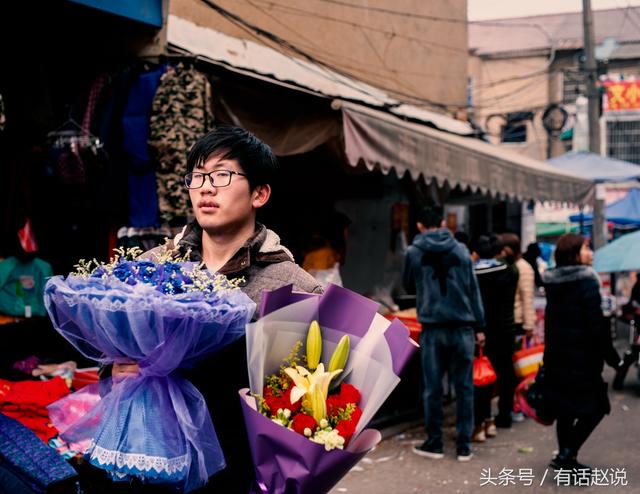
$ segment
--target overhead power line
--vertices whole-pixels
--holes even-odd
[[[330,70],[345,77],[354,78],[354,75],[340,68],[321,60],[290,42],[273,33],[251,23],[239,16],[223,8],[211,0],[200,0],[204,3],[234,24],[246,31],[250,30],[257,35],[266,39],[301,56],[306,60],[326,69]],[[408,102],[417,102],[446,110],[463,108],[467,104],[444,104],[403,92],[396,89],[377,84],[376,88],[380,89],[399,96],[406,98]],[[379,96],[372,94],[363,88],[349,83],[348,81],[332,79],[362,93],[375,98],[379,98]],[[296,58],[283,54],[295,62]],[[325,77],[329,78],[328,74],[320,73]]]
[[[453,51],[468,53],[468,49],[461,50],[453,47],[428,40],[381,29],[348,20],[330,16],[286,5],[282,5],[274,0],[252,0],[264,4],[272,8],[295,15],[299,14],[310,18],[319,18],[387,35],[414,41],[428,49],[436,47]],[[489,87],[537,76],[547,72],[555,59],[554,44],[552,37],[544,27],[533,23],[511,23],[507,24],[496,21],[477,21],[485,25],[490,25],[496,27],[504,27],[532,28],[540,31],[549,43],[551,51],[549,60],[545,68],[535,70],[535,71],[477,86],[479,88]],[[317,0],[321,2],[351,6],[358,9],[382,11],[386,13],[403,14],[409,13],[380,8],[359,5],[341,1]],[[427,16],[435,18],[431,20],[454,20],[446,18]],[[400,71],[409,75],[423,75],[416,72],[412,73]],[[439,77],[438,75],[428,74],[432,77]]]
[[[469,53],[467,48],[461,49],[452,46],[413,36],[360,23],[354,21],[328,15],[287,5],[283,5],[271,0],[253,0],[267,5],[270,7],[284,12],[309,18],[328,20],[333,22],[351,26],[351,27],[364,29],[370,31],[379,33],[391,38],[399,38],[417,42],[430,51],[435,47],[443,50],[464,53]]]

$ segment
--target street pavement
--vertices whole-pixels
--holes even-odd
[[[421,493],[456,494],[526,493],[531,492],[554,493],[640,493],[640,383],[636,367],[631,367],[622,391],[609,390],[612,412],[606,416],[579,452],[579,461],[601,470],[598,478],[577,477],[583,486],[568,487],[569,475],[562,472],[558,475],[547,466],[557,447],[555,432],[555,426],[545,427],[530,419],[514,424],[511,430],[498,429],[498,436],[483,443],[473,443],[474,456],[469,463],[458,463],[455,454],[455,404],[446,407],[445,432],[445,458],[436,461],[412,454],[411,448],[425,440],[422,424],[402,424],[383,431],[384,440],[357,465],[332,489],[331,494],[398,494]],[[616,343],[620,353],[627,347],[622,335]],[[604,378],[610,383],[615,373],[607,366]]]

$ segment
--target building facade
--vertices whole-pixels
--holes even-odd
[[[390,0],[371,2],[356,0],[348,2],[308,2],[304,0],[277,2],[262,0],[217,0],[219,10],[200,0],[171,0],[169,7],[170,15],[236,38],[260,43],[296,58],[308,60],[383,90],[396,99],[451,114],[466,107],[467,61],[467,0],[406,0],[400,3]],[[259,27],[261,33],[248,26]]]
[[[486,133],[491,142],[541,160],[562,154],[571,148],[580,150],[585,146],[580,124],[581,110],[578,98],[585,95],[582,14],[578,12],[473,23],[469,27],[469,67],[472,114],[476,122]],[[598,68],[604,86],[606,80],[632,80],[640,74],[640,7],[623,8],[597,11],[593,12]],[[640,149],[620,151],[620,141],[632,140],[637,131],[633,112],[627,112],[624,118],[605,112],[602,122],[603,153],[640,164]],[[570,138],[571,132],[575,138],[573,144],[561,138]]]

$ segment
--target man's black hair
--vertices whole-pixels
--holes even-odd
[[[497,256],[501,251],[503,246],[498,236],[494,234],[487,235],[481,235],[471,243],[470,251],[476,252],[481,259],[491,259]]]
[[[278,162],[271,148],[250,132],[238,127],[221,125],[197,141],[190,151],[187,160],[187,171],[192,172],[194,168],[203,165],[208,159],[214,155],[220,154],[223,159],[233,159],[237,160],[242,170],[247,176],[251,191],[258,185],[271,184],[275,180],[278,170]]]
[[[419,222],[426,228],[438,228],[441,226],[443,218],[443,212],[442,208],[438,207],[426,207],[419,212],[417,216],[417,222]]]

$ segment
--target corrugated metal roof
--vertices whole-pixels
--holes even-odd
[[[476,55],[487,55],[510,52],[522,52],[546,48],[550,50],[552,41],[555,49],[577,49],[583,46],[583,34],[582,13],[575,13],[556,14],[489,21],[470,22],[469,27],[469,47]],[[593,11],[596,43],[600,43],[606,38],[613,37],[620,43],[632,41],[640,41],[640,7],[625,7],[627,8]]]
[[[204,56],[213,61],[223,65],[266,77],[284,83],[289,83],[327,97],[354,101],[389,110],[399,116],[430,123],[442,130],[461,135],[471,135],[475,132],[469,124],[438,113],[411,105],[407,105],[391,97],[385,92],[375,87],[304,60],[299,59],[252,41],[235,38],[206,27],[199,26],[189,21],[170,14],[167,23],[167,39],[170,44],[195,54]]]

